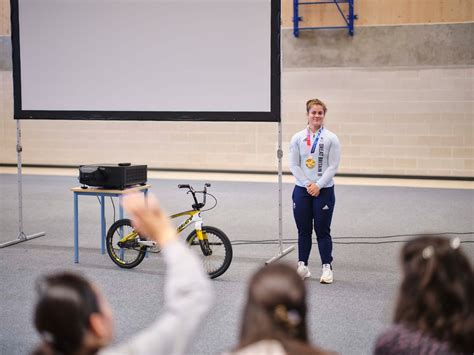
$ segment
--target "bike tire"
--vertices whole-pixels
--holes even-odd
[[[106,238],[106,247],[108,255],[115,264],[122,268],[130,269],[135,267],[141,263],[145,257],[147,248],[146,246],[141,246],[137,248],[122,248],[117,245],[117,242],[122,239],[124,235],[133,231],[132,223],[130,219],[122,219],[116,221],[108,230]]]
[[[221,230],[215,227],[209,226],[203,226],[201,230],[207,234],[209,242],[209,246],[212,251],[212,255],[204,255],[197,237],[196,231],[195,230],[190,233],[186,239],[187,244],[195,251],[202,260],[205,269],[211,279],[221,276],[229,267],[231,263],[233,255],[233,251],[231,243],[226,234]]]

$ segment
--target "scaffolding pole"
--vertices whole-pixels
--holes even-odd
[[[22,186],[22,159],[21,152],[22,154],[21,135],[20,121],[19,119],[16,120],[17,136],[17,143],[16,147],[17,155],[17,161],[18,171],[17,175],[18,189],[19,215],[19,232],[16,239],[0,244],[0,248],[3,248],[33,239],[44,236],[46,232],[41,232],[27,236],[23,230],[23,206],[22,199],[23,201]]]
[[[278,188],[279,200],[278,209],[279,213],[278,220],[278,230],[279,252],[275,256],[268,260],[264,263],[267,265],[276,261],[280,259],[294,250],[295,246],[291,246],[283,250],[282,233],[282,159],[283,155],[282,144],[282,124],[280,120],[278,123],[278,147],[277,151],[278,165]]]

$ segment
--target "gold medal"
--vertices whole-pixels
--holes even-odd
[[[305,161],[306,166],[310,169],[314,168],[316,164],[316,163],[312,156],[309,156]]]

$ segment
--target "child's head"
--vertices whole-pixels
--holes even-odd
[[[96,350],[109,343],[113,334],[113,325],[111,309],[104,297],[94,286],[83,277],[73,273],[66,272],[49,275],[39,280],[37,285],[38,299],[34,316],[34,323],[43,341],[42,345],[37,349],[37,353],[45,353],[40,349],[49,349],[59,353],[68,354],[74,353],[81,349]]]
[[[451,239],[433,236],[424,236],[407,242],[401,251],[401,261],[403,272],[403,280],[399,292],[399,296],[394,318],[395,322],[404,324],[410,328],[417,329],[441,341],[447,341],[459,350],[463,350],[463,344],[467,341],[472,343],[472,335],[474,331],[474,276],[472,267],[468,259],[461,250],[459,238]]]
[[[244,346],[263,339],[277,339],[292,338],[307,342],[306,317],[306,290],[303,282],[294,269],[285,264],[274,264],[264,267],[256,272],[251,279],[248,291],[248,298],[243,317],[241,333],[241,345]]]

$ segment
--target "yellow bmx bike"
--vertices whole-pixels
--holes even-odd
[[[225,233],[221,230],[215,227],[204,225],[201,213],[214,208],[217,204],[217,199],[206,191],[212,185],[205,183],[203,191],[195,191],[192,186],[183,183],[177,186],[181,189],[188,189],[187,193],[191,193],[194,201],[192,205],[192,209],[171,215],[170,218],[176,218],[184,216],[189,216],[177,228],[177,232],[180,233],[190,225],[194,223],[194,229],[186,238],[186,242],[199,256],[202,260],[205,269],[211,278],[216,278],[224,273],[231,264],[233,253],[231,242]],[[140,236],[134,229],[131,223],[130,219],[121,219],[112,224],[108,231],[106,238],[106,247],[108,254],[114,263],[122,268],[133,268],[140,264],[148,253],[160,253],[159,248],[154,241],[147,240],[145,236]],[[215,199],[215,204],[211,208],[204,210],[201,209],[206,205],[206,200],[207,194]],[[203,194],[202,202],[198,202],[196,194]]]

